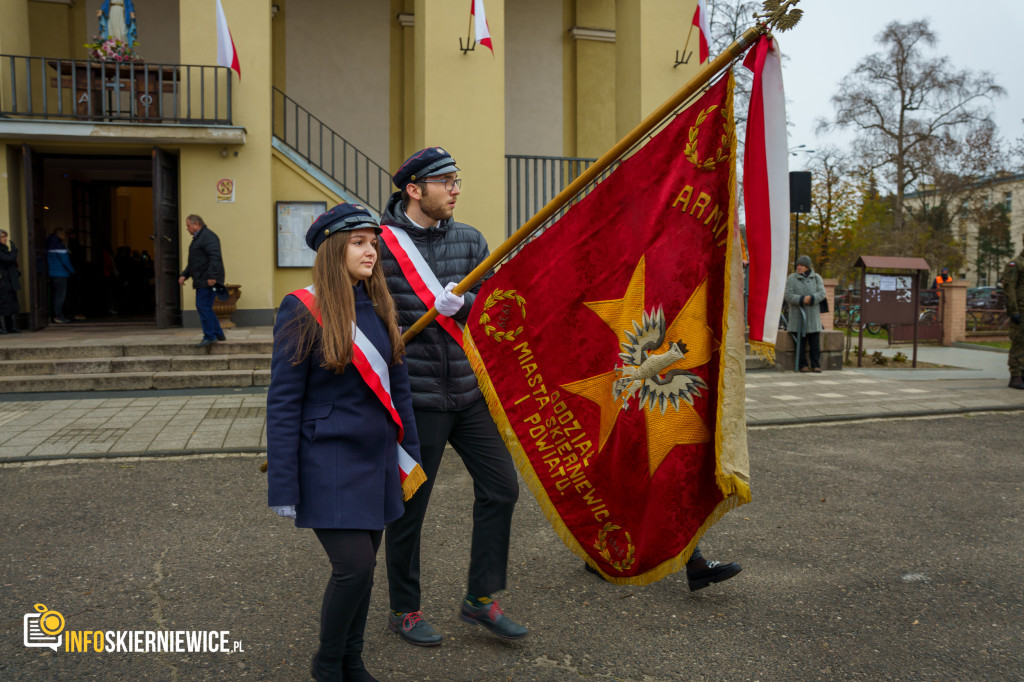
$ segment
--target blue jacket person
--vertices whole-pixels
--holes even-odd
[[[403,466],[407,474],[404,496],[411,496],[424,477],[418,464],[419,448],[403,346],[394,308],[379,262],[378,225],[365,207],[344,203],[319,216],[306,234],[307,244],[318,253],[312,271],[313,287],[288,294],[281,303],[275,325],[271,381],[267,397],[268,502],[281,516],[294,517],[296,527],[313,529],[333,567],[323,600],[319,649],[314,657],[312,674],[317,679],[372,680],[362,663],[363,637],[377,553],[385,526],[403,513]]]

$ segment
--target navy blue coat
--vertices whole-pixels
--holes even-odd
[[[296,505],[298,527],[382,530],[386,524],[400,517],[404,511],[396,448],[398,429],[387,411],[351,363],[341,375],[320,366],[322,359],[319,343],[305,360],[293,366],[293,346],[281,331],[298,316],[308,314],[304,304],[290,293],[282,302],[275,322],[271,380],[267,401],[268,474],[268,501],[270,506]],[[391,396],[404,426],[403,448],[419,462],[419,448],[406,365],[402,363],[390,367]],[[357,324],[385,359],[390,361],[392,351],[386,328],[361,284],[354,287]]]

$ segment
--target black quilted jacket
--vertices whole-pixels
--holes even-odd
[[[463,409],[482,397],[476,378],[462,349],[449,334],[433,321],[407,344],[406,352],[414,409],[439,411]],[[396,192],[389,200],[381,219],[382,224],[406,231],[442,285],[461,280],[490,254],[484,235],[471,226],[448,219],[435,228],[423,229],[409,221],[401,207],[401,194]],[[404,277],[394,257],[382,241],[382,266],[397,309],[399,325],[405,330],[426,313],[427,307],[416,295]],[[472,289],[464,294],[464,306],[452,319],[464,324],[481,285],[479,281]]]

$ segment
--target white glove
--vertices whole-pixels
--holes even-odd
[[[453,282],[449,282],[444,291],[437,296],[434,306],[440,314],[450,317],[456,314],[462,307],[464,303],[464,296],[457,296],[451,293],[452,289],[457,285]]]
[[[279,516],[284,517],[295,519],[296,517],[296,509],[295,505],[288,505],[286,506],[276,506],[272,507],[273,511],[277,513]]]

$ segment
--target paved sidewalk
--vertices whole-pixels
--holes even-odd
[[[265,388],[180,391],[11,395],[0,400],[0,463],[58,459],[260,452],[265,451]],[[762,370],[747,373],[747,423],[751,426],[831,422],[861,419],[935,415],[1024,409],[1024,392],[1007,388],[1006,353],[964,348],[920,348],[920,361],[958,366],[962,369],[853,369],[815,374]],[[907,349],[882,349],[887,355]]]

